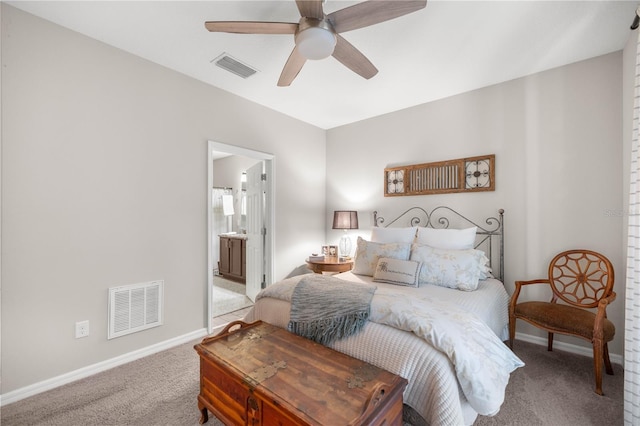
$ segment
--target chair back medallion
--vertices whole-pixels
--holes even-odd
[[[571,305],[586,308],[592,308],[597,306],[600,299],[609,295],[613,291],[614,277],[614,271],[611,262],[604,255],[588,250],[570,250],[558,254],[551,262],[549,266],[549,279],[554,295]]]

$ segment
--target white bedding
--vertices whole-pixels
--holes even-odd
[[[452,339],[448,339],[448,329],[434,334],[431,329],[416,321],[417,314],[405,315],[399,311],[408,312],[415,308],[417,313],[428,308],[423,303],[436,302],[430,309],[441,309],[449,305],[453,314],[457,309],[472,313],[491,329],[499,339],[489,336],[491,340],[499,341],[506,340],[508,329],[508,295],[499,281],[491,279],[481,281],[476,291],[467,292],[430,285],[423,285],[417,288],[399,286],[377,282],[373,283],[371,277],[346,273],[333,276],[344,280],[374,284],[378,289],[372,303],[372,315],[362,331],[355,335],[335,342],[331,347],[339,351],[373,364],[406,378],[409,383],[404,395],[404,402],[422,416],[427,423],[433,425],[452,425],[473,424],[478,411],[494,415],[502,402],[509,370],[504,377],[492,380],[493,376],[486,377],[470,389],[468,371],[478,371],[484,367],[481,356],[469,365],[469,361],[452,363],[449,358],[457,354],[451,352]],[[286,294],[302,275],[284,280],[269,287],[266,292],[272,296],[267,298],[262,294],[244,321],[262,320],[284,328],[288,325],[290,306]],[[384,307],[383,300],[396,302],[399,308],[395,313]],[[426,341],[424,337],[435,343],[441,350]],[[491,391],[487,393],[484,384],[490,385]],[[462,377],[463,390],[457,377]],[[404,330],[384,324],[385,322]],[[473,401],[474,410],[468,399]],[[465,391],[471,397],[465,398]],[[461,373],[460,368],[468,370]]]

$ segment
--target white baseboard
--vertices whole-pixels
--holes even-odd
[[[553,344],[553,348],[563,351],[589,357],[593,357],[593,351],[591,347],[585,347],[581,346],[554,340]],[[546,347],[547,345],[547,338],[520,333],[516,333],[516,339]],[[624,360],[622,356],[617,354],[610,354],[610,358],[611,362],[621,365],[624,365]]]
[[[95,374],[130,362],[185,343],[201,338],[207,335],[207,330],[203,328],[144,348],[143,348],[91,365],[34,384],[0,395],[0,407],[46,391]]]

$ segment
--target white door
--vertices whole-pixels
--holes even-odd
[[[247,219],[246,228],[247,232],[246,249],[246,294],[253,302],[261,289],[264,277],[265,223],[265,197],[263,175],[263,166],[264,162],[261,161],[247,170],[246,195]]]

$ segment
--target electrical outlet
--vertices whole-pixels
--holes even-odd
[[[76,322],[75,327],[75,336],[76,338],[80,338],[89,336],[89,320],[84,320],[86,321]]]

